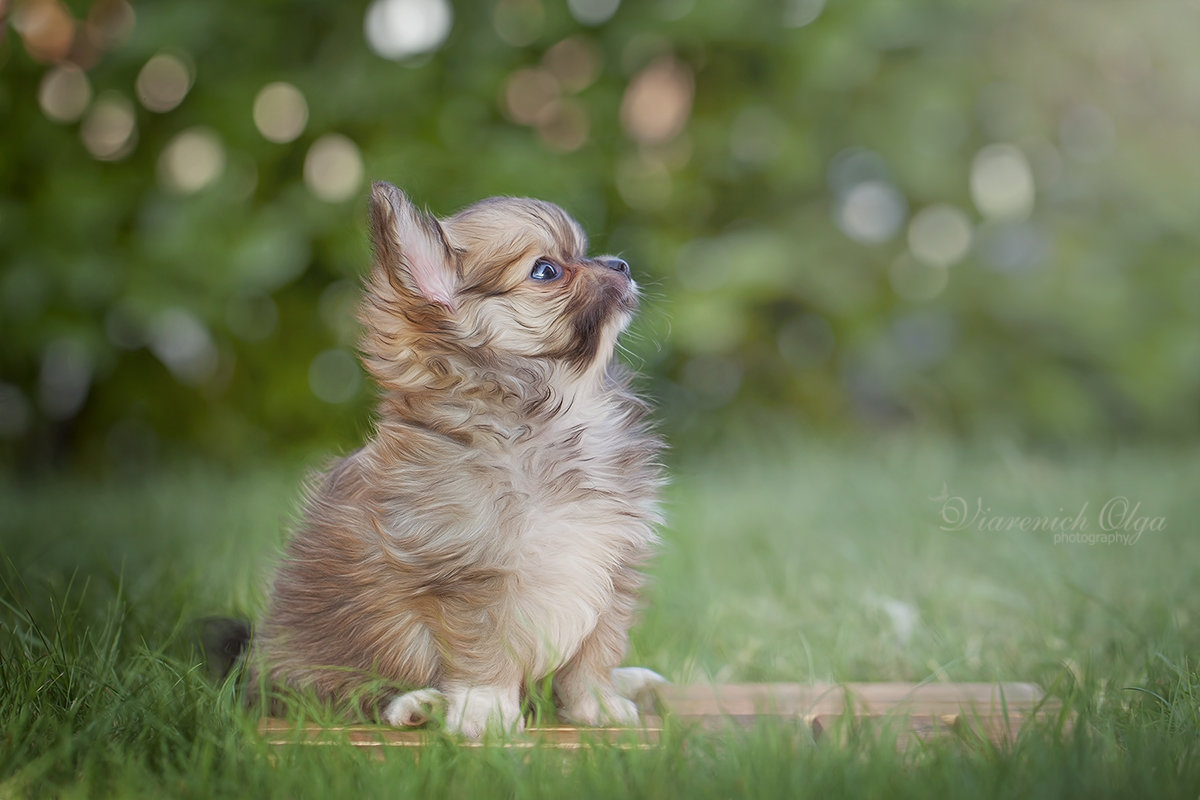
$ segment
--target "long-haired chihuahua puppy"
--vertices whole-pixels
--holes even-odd
[[[587,257],[588,241],[578,224],[556,205],[530,199],[489,198],[443,220],[422,213],[397,187],[374,184],[369,207],[373,260],[360,310],[362,362],[381,390],[374,437],[317,479],[273,583],[267,614],[257,629],[250,657],[252,687],[278,685],[310,691],[329,702],[371,704],[390,725],[419,723],[439,706],[450,729],[476,739],[488,729],[521,730],[521,699],[528,682],[553,674],[554,693],[565,718],[583,724],[634,724],[638,714],[630,695],[660,678],[648,670],[617,668],[626,651],[643,565],[657,540],[660,441],[648,431],[647,406],[630,390],[630,373],[614,360],[614,347],[637,307],[638,290],[625,260]]]

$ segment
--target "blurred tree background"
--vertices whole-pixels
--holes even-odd
[[[440,215],[492,194],[532,195],[562,204],[592,233],[595,251],[623,253],[648,291],[641,320],[626,342],[671,434],[689,442],[737,417],[774,415],[833,430],[907,425],[1041,441],[1126,438],[1194,441],[1200,431],[1200,48],[1200,3],[1177,0],[915,0],[376,0],[364,1],[0,0],[0,456],[11,466],[147,467],[182,451],[227,461],[353,445],[367,428],[372,395],[354,359],[356,279],[366,269],[365,196],[370,179],[390,179]]]

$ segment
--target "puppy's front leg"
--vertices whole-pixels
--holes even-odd
[[[497,570],[464,569],[455,574],[453,586],[439,596],[426,599],[426,618],[437,622],[429,630],[442,658],[441,673],[435,684],[445,699],[446,729],[478,741],[486,732],[519,733],[524,729],[520,700],[520,689],[524,672],[513,656],[507,633],[510,629],[507,598],[508,584],[505,576]]]
[[[447,685],[444,690],[447,702],[447,728],[473,740],[481,739],[487,730],[509,733],[520,733],[524,728],[524,721],[521,714],[519,683],[505,683],[501,685]]]
[[[637,725],[639,717],[635,703],[620,693],[613,681],[613,670],[624,656],[628,642],[627,629],[633,615],[620,608],[613,608],[602,615],[595,629],[583,642],[577,652],[555,675],[554,683],[564,717],[571,722],[592,726],[609,725]]]
[[[519,688],[511,685],[485,686],[464,684],[447,686],[444,691],[433,688],[411,691],[392,698],[381,711],[384,721],[395,727],[412,727],[424,724],[444,710],[447,729],[474,740],[481,739],[486,731],[521,732],[525,724],[520,712]]]

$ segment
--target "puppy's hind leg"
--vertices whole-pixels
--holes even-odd
[[[670,681],[652,670],[641,667],[619,667],[611,670],[611,676],[614,687],[618,693],[634,702],[642,710],[652,709],[654,705],[654,693],[657,688],[668,685]]]

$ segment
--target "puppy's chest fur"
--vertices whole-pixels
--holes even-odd
[[[611,414],[577,414],[492,439],[486,446],[461,450],[441,471],[415,479],[407,468],[394,475],[396,492],[387,524],[390,543],[418,563],[439,563],[453,594],[470,584],[470,574],[492,575],[493,599],[481,607],[492,617],[485,621],[532,675],[548,674],[570,658],[613,601],[615,586],[637,583],[636,569],[654,542],[656,472],[652,439],[621,427]],[[437,481],[441,502],[436,510],[422,510],[413,505],[412,487]],[[411,468],[426,472],[421,464]]]

